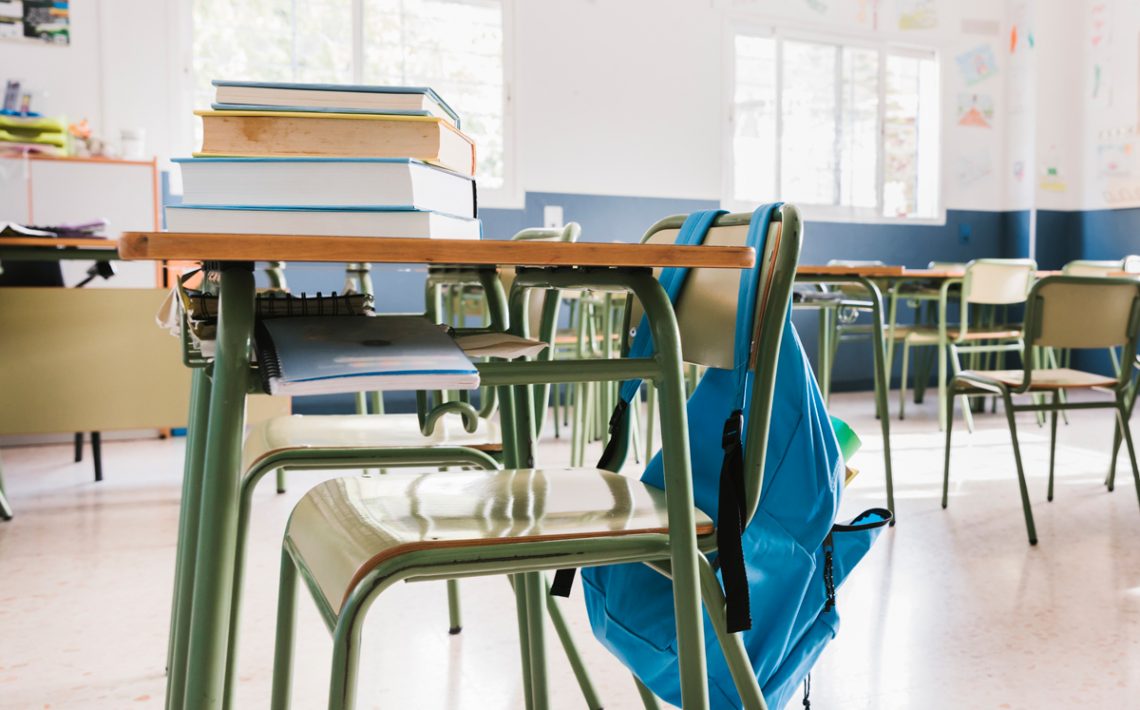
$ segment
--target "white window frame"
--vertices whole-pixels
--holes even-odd
[[[479,206],[490,208],[522,208],[526,202],[517,171],[516,130],[514,88],[516,81],[515,68],[516,0],[499,0],[501,5],[503,45],[503,182],[500,187],[492,189],[480,187],[478,197]],[[182,68],[176,74],[181,84],[182,103],[184,107],[193,107],[194,86],[193,63],[193,0],[174,0],[178,3],[177,13],[179,29],[176,42],[170,43],[174,57],[173,66]],[[353,25],[352,44],[353,78],[354,83],[362,83],[364,48],[364,0],[351,0]],[[187,136],[186,143],[193,141],[192,109],[187,108],[178,122]],[[462,107],[456,107],[462,118]]]
[[[725,110],[722,125],[722,206],[731,210],[748,210],[756,205],[735,198],[735,147],[736,37],[740,35],[774,39],[777,44],[775,74],[776,98],[776,133],[778,142],[782,136],[783,68],[782,43],[786,40],[819,43],[876,50],[880,53],[878,91],[878,158],[876,168],[876,183],[877,205],[872,208],[802,203],[796,203],[805,219],[816,221],[878,224],[943,225],[947,222],[943,196],[943,169],[945,132],[942,119],[944,96],[939,86],[937,154],[938,166],[934,172],[936,183],[934,216],[890,217],[882,215],[884,183],[885,147],[884,124],[886,101],[886,55],[934,57],[941,83],[941,54],[936,47],[908,45],[806,29],[788,28],[746,20],[728,19],[724,26],[723,56],[725,81],[723,92]],[[778,151],[775,160],[775,185],[781,185],[781,158]]]

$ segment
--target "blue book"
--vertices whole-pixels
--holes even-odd
[[[409,113],[438,117],[459,128],[460,120],[455,112],[431,87],[261,82],[214,80],[216,108],[251,110],[252,106],[264,111],[271,107],[287,107],[299,111],[331,110],[341,112],[361,111],[371,113]]]
[[[452,389],[476,389],[479,385],[479,372],[444,329],[422,316],[382,315],[378,316],[327,316],[260,319],[256,326],[255,344],[259,371],[266,390],[274,395],[309,395],[385,390]]]

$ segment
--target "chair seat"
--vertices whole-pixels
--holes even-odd
[[[1032,371],[1030,390],[1082,389],[1101,387],[1111,387],[1116,385],[1117,379],[1097,374],[1066,368],[1055,368],[1051,369],[1036,369]],[[1013,387],[1021,385],[1024,379],[1024,370],[981,371],[967,370],[962,375],[1001,383]]]
[[[1021,338],[1023,334],[1021,328],[1003,327],[993,329],[968,329],[964,340],[968,342],[987,340],[1008,340]],[[928,326],[913,327],[906,337],[912,345],[937,344],[939,337],[938,328]],[[948,338],[952,341],[960,339],[960,328],[950,328],[946,330]]]
[[[437,421],[431,437],[421,433],[417,416],[413,414],[380,415],[324,415],[314,416],[296,415],[277,417],[260,422],[252,427],[243,446],[242,471],[247,472],[268,457],[290,450],[303,450],[361,448],[426,447],[436,445],[462,446],[488,451],[501,451],[502,437],[497,417],[479,420],[477,431],[471,434],[464,430],[459,417],[448,415]]]
[[[395,471],[373,478],[347,477],[326,481],[307,493],[294,510],[286,532],[287,541],[332,610],[338,614],[348,593],[362,577],[385,561],[416,550],[664,533],[669,529],[664,492],[635,480],[602,469],[554,469],[485,470],[419,473]],[[697,535],[710,535],[715,530],[712,521],[698,510],[696,514]]]

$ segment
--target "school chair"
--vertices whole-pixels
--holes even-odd
[[[656,330],[658,374],[663,429],[666,434],[664,491],[604,469],[515,469],[418,474],[395,472],[381,478],[328,480],[305,495],[293,512],[283,542],[272,708],[287,708],[292,676],[297,579],[303,580],[334,639],[328,708],[354,708],[362,624],[368,609],[387,588],[402,580],[512,574],[525,591],[518,606],[525,692],[539,706],[545,675],[540,608],[548,587],[543,572],[549,569],[642,561],[663,572],[692,569],[695,562],[713,628],[750,709],[765,706],[740,638],[725,631],[724,602],[714,570],[705,556],[716,548],[714,522],[692,505],[687,450],[677,445],[685,401],[680,375],[682,359],[720,367],[732,364],[739,275],[693,268],[675,308],[681,343]],[[758,289],[768,289],[767,306],[757,309],[758,332],[744,469],[749,519],[759,498],[777,357],[802,236],[798,211],[784,204],[781,224],[774,223],[763,254]],[[532,373],[534,378],[557,382],[623,378],[619,361],[571,362]],[[676,584],[677,629],[699,640],[702,615],[694,587]],[[608,275],[609,284],[629,283],[656,324],[669,308],[641,275]],[[744,244],[751,214],[721,216],[705,243],[721,245]],[[691,699],[704,684],[703,645],[680,647],[680,671]],[[607,279],[607,275],[526,272],[523,288],[579,287],[585,279]],[[686,559],[671,540],[670,520],[694,520],[700,553],[697,560]],[[667,244],[671,230],[658,223],[658,242]]]
[[[1049,474],[1047,500],[1053,500],[1056,439],[1058,412],[1065,409],[1111,408],[1115,410],[1117,431],[1127,445],[1138,497],[1140,501],[1140,476],[1128,422],[1130,411],[1126,399],[1133,380],[1127,369],[1113,377],[1067,368],[1036,368],[1033,353],[1038,348],[1102,349],[1112,347],[1124,347],[1126,352],[1135,352],[1140,324],[1140,284],[1130,279],[1077,276],[1053,276],[1038,281],[1028,293],[1022,349],[1023,370],[958,371],[950,382],[950,396],[946,401],[947,417],[942,508],[948,505],[949,474],[953,395],[994,394],[1002,398],[1010,431],[1028,537],[1031,545],[1038,543],[1022,462],[1014,415],[1020,411],[1049,412],[1051,421]],[[1108,390],[1112,400],[1074,402],[1062,400],[1060,395],[1069,390]],[[1014,404],[1013,395],[1046,395],[1049,399],[1027,404]]]
[[[908,281],[904,280],[895,282],[889,292],[886,338],[892,342],[899,342],[905,335],[909,326],[898,324],[898,301],[903,301],[914,310],[913,325],[937,325],[937,306],[940,296],[940,288],[927,281]],[[912,377],[913,400],[917,405],[923,402],[927,382],[932,368],[930,358],[920,358],[916,353],[914,372]],[[926,270],[964,272],[966,264],[962,262],[929,261]],[[894,352],[893,348],[887,352],[886,369],[888,373],[892,372]],[[900,409],[899,420],[905,419],[905,411]],[[956,293],[956,286],[951,288],[951,293]]]
[[[1134,256],[1129,256],[1119,260],[1076,260],[1066,263],[1062,268],[1062,275],[1081,276],[1106,277],[1121,272],[1135,273],[1140,272],[1140,257]],[[1121,357],[1116,348],[1107,350],[1114,370],[1118,371],[1121,366]],[[1071,361],[1071,351],[1062,351],[1059,356],[1063,366],[1068,367]]]
[[[965,354],[998,353],[1014,352],[1020,349],[1022,340],[1021,326],[998,323],[992,318],[978,325],[970,326],[971,307],[1004,306],[1024,303],[1036,270],[1036,262],[1026,259],[978,259],[967,263],[963,279],[945,279],[939,289],[937,326],[916,326],[903,339],[902,367],[900,389],[900,419],[905,411],[906,379],[911,347],[932,346],[937,348],[940,426],[946,428],[945,418],[952,408],[947,402],[947,356],[955,376],[961,371],[960,355]],[[949,323],[950,288],[959,285],[959,320],[957,326]],[[964,398],[963,414],[969,431],[973,430],[971,407]]]

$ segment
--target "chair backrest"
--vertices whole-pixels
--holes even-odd
[[[1134,352],[1137,333],[1140,328],[1140,282],[1129,278],[1113,278],[1082,276],[1053,276],[1041,280],[1031,289],[1026,315],[1025,348],[1036,346],[1075,349],[1100,349],[1125,346],[1128,353]],[[1128,369],[1124,367],[1122,376],[1127,376]]]
[[[581,226],[575,222],[570,222],[561,228],[526,228],[512,236],[511,241],[538,241],[561,242],[576,242],[581,234]],[[538,337],[540,328],[544,299],[535,297],[529,294],[527,303],[529,318],[529,333],[532,338]],[[505,291],[509,294],[515,278],[516,272],[515,267],[500,267],[500,275]]]
[[[948,271],[965,271],[967,264],[963,262],[935,261],[930,261],[927,266],[927,269],[931,270]]]
[[[1140,273],[1140,255],[1127,255],[1122,261],[1122,270],[1128,273]]]
[[[1074,276],[1097,276],[1101,277],[1108,276],[1115,272],[1123,270],[1123,260],[1118,261],[1084,260],[1076,260],[1066,263],[1062,268],[1062,274]]]
[[[1025,301],[1033,281],[1037,263],[1029,259],[976,259],[966,265],[962,289],[963,302],[994,305],[1021,303]]]
[[[734,334],[741,272],[737,270],[695,268],[690,271],[675,308],[680,332],[683,358],[686,362],[730,370],[733,366]],[[801,225],[798,211],[792,205],[785,205],[779,214],[779,221],[773,219],[766,244],[770,252],[776,245],[795,250],[792,273],[786,276],[794,277],[794,264],[798,259]],[[741,246],[745,244],[752,213],[723,214],[709,230],[704,244],[711,246]],[[646,232],[643,243],[673,244],[686,215],[680,215],[661,220]],[[639,324],[643,312],[636,298],[633,302],[630,324]],[[761,271],[761,283],[777,275]],[[774,253],[756,256],[771,259]],[[786,238],[794,242],[794,247],[789,247]],[[788,284],[790,298],[791,277]]]
[[[575,222],[570,222],[561,228],[526,228],[512,236],[511,241],[543,241],[576,242],[581,233],[581,226]]]
[[[751,361],[751,369],[754,375],[747,423],[744,470],[747,518],[756,510],[762,483],[778,358],[802,242],[802,224],[798,210],[792,204],[784,204],[773,217],[763,254],[756,254],[761,267],[757,286],[758,290]],[[675,304],[683,356],[686,361],[723,369],[732,369],[733,363],[735,325],[741,272],[734,270],[693,268]],[[724,214],[715,221],[705,240],[705,245],[740,246],[745,244],[751,213]],[[673,244],[685,215],[661,220],[647,231],[643,242]],[[630,298],[630,322],[640,323],[641,308],[636,298]]]

